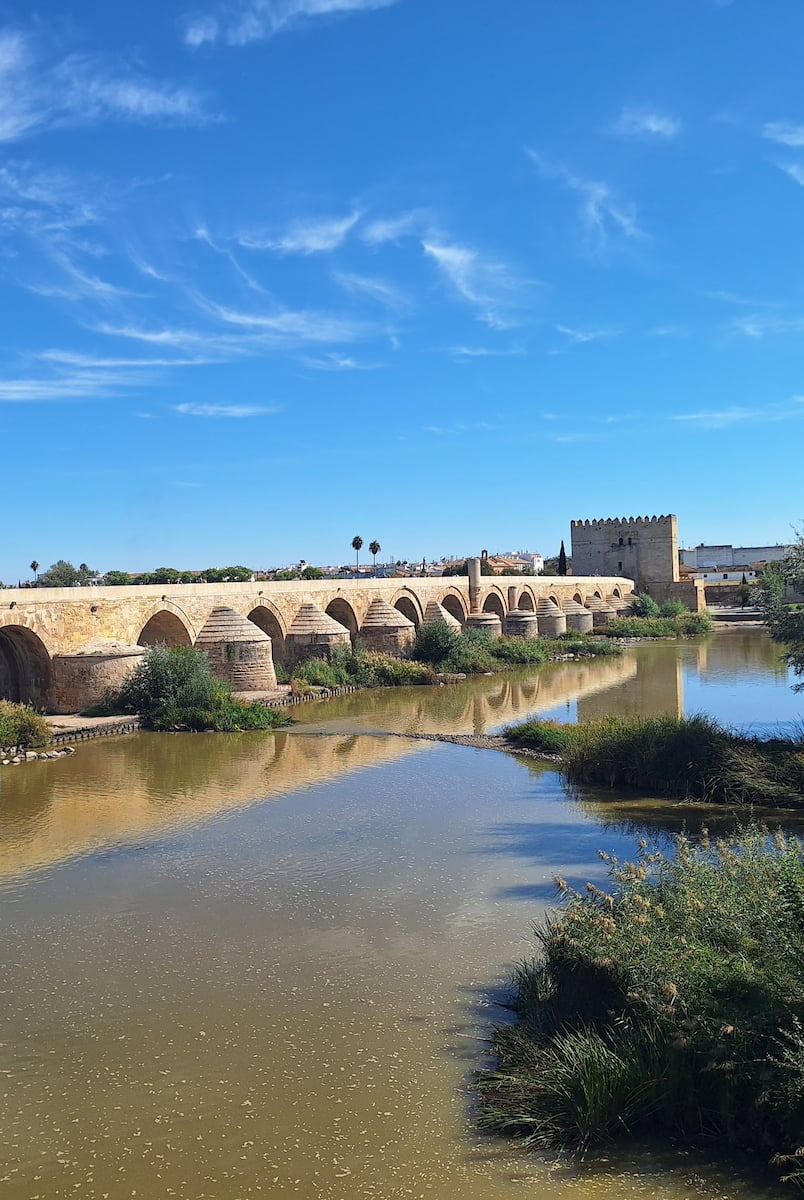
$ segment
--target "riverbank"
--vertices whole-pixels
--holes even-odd
[[[663,716],[628,718],[608,717],[573,725],[537,720],[506,730],[509,745],[550,757],[572,783],[589,783],[671,798],[715,804],[804,807],[804,739],[800,736],[760,738],[733,732],[709,717],[700,714],[688,717]]]
[[[608,865],[609,884],[574,891],[560,878],[555,882],[566,903],[536,928],[539,957],[517,968],[513,1006],[519,1023],[495,1031],[496,1067],[479,1075],[483,1126],[536,1147],[585,1152],[627,1139],[655,1136],[750,1151],[779,1166],[783,1178],[802,1184],[799,1150],[804,1135],[804,1034],[804,861],[798,840],[754,826],[713,844],[704,829],[696,844],[679,834],[672,857],[641,842],[634,862],[621,862],[601,852]]]

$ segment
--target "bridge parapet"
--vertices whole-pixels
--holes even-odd
[[[349,630],[352,640],[356,639],[373,601],[380,600],[394,607],[418,627],[429,603],[439,604],[463,626],[470,612],[468,578],[455,576],[420,579],[301,580],[281,582],[257,581],[241,583],[0,590],[0,697],[28,700],[42,706],[58,707],[58,697],[53,695],[52,658],[71,654],[95,639],[141,646],[160,642],[193,645],[215,608],[228,608],[257,624],[272,640],[275,660],[284,662],[286,637],[303,603],[316,605]],[[503,618],[513,609],[535,611],[541,599],[551,598],[559,604],[574,599],[583,605],[594,596],[625,595],[633,590],[632,580],[618,577],[482,577],[478,601],[480,610]]]

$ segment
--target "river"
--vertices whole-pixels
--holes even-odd
[[[359,693],[298,707],[290,732],[234,735],[137,735],[85,743],[68,759],[3,768],[0,774],[0,879],[3,1031],[0,1037],[0,1175],[6,1200],[121,1200],[125,1197],[239,1200],[254,1196],[333,1200],[413,1198],[463,1200],[610,1200],[763,1197],[774,1193],[691,1157],[648,1152],[577,1167],[551,1161],[475,1133],[470,1085],[513,963],[531,952],[530,926],[554,900],[553,874],[581,883],[601,876],[598,848],[629,856],[636,835],[679,826],[683,812],[652,800],[568,794],[556,772],[508,754],[406,739],[405,732],[487,732],[536,712],[571,720],[607,712],[706,711],[747,728],[794,722],[804,707],[764,633],[720,632],[702,643],[637,645],[620,658],[550,665],[446,687]]]

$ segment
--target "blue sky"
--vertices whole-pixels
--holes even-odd
[[[10,582],[61,556],[103,569],[349,561],[355,533],[399,558],[517,548],[555,553],[573,518],[677,512],[682,543],[785,541],[803,514],[800,464],[804,413],[804,92],[800,64],[804,10],[799,0],[280,0],[110,3],[23,0],[0,5],[0,428],[4,509],[0,578]]]

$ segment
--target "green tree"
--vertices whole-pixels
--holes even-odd
[[[308,580],[322,579],[324,577],[324,573],[320,568],[310,565],[306,565],[301,573],[301,578]]]
[[[34,575],[34,580],[36,584],[38,578],[37,573],[39,569],[39,563],[34,559],[30,564],[30,568]]]
[[[299,578],[299,572],[294,569],[286,569],[275,572],[274,579],[277,581],[292,581]]]
[[[381,549],[381,545],[377,540],[373,540],[369,545],[369,551],[373,557],[373,574],[376,578],[376,557]]]
[[[363,539],[358,535],[353,538],[351,544],[356,554],[356,577],[359,577],[359,553],[363,545]]]
[[[151,579],[153,583],[163,584],[169,584],[178,583],[181,574],[176,569],[169,567],[157,567],[151,575]]]
[[[105,586],[125,586],[131,584],[131,577],[129,573],[118,570],[109,570],[103,578]]]
[[[562,540],[558,557],[557,572],[559,576],[566,576],[568,572],[567,569],[567,557],[563,538]]]
[[[68,587],[80,581],[80,572],[73,564],[65,560],[58,560],[39,576],[39,586],[50,587]]]
[[[804,537],[800,533],[783,561],[767,565],[758,578],[757,600],[773,640],[786,645],[785,657],[797,676],[804,676],[804,607],[786,602],[786,592],[788,588],[799,594],[804,594]],[[795,685],[795,690],[804,690],[804,681]]]

